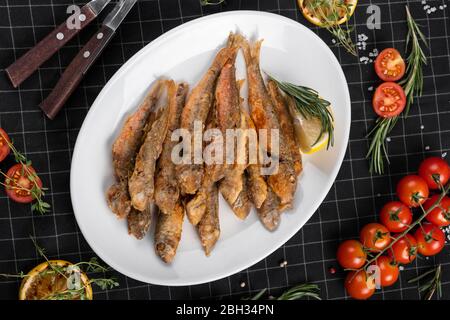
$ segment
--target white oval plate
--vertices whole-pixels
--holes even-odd
[[[340,66],[332,52],[320,38],[304,26],[280,15],[248,11],[237,11],[207,16],[182,25],[161,36],[141,50],[118,71],[100,93],[85,119],[77,140],[73,156],[71,172],[71,196],[76,219],[86,240],[99,257],[116,270],[132,278],[145,282],[162,285],[192,285],[211,281],[231,275],[256,263],[281,246],[301,228],[318,208],[331,187],[341,165],[347,146],[351,121],[350,110],[350,99],[346,79]],[[276,232],[269,232],[262,226],[254,212],[243,222],[236,218],[223,199],[220,200],[221,237],[210,257],[205,257],[194,228],[185,221],[181,242],[174,262],[170,265],[164,264],[155,253],[153,247],[153,229],[144,240],[139,241],[128,235],[125,221],[117,220],[106,204],[105,192],[113,180],[111,146],[127,115],[137,107],[151,84],[158,77],[163,76],[194,85],[207,69],[219,47],[224,45],[230,31],[238,31],[252,39],[265,38],[261,54],[261,69],[280,79],[315,88],[321,95],[332,103],[335,117],[335,146],[328,151],[323,151],[304,158],[304,171],[300,178],[293,211],[283,214],[281,224]],[[240,54],[237,65],[239,77],[245,77],[245,66]]]

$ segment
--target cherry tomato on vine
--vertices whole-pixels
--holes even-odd
[[[417,242],[415,238],[410,234],[406,234],[405,236],[400,239],[392,245],[391,250],[388,250],[388,254],[395,262],[403,264],[407,264],[413,262],[417,255]],[[394,235],[394,237],[398,237],[400,235]]]
[[[345,269],[357,269],[363,266],[366,261],[367,255],[363,248],[363,245],[359,241],[353,240],[347,240],[342,242],[339,247],[337,251],[337,260],[340,265]]]
[[[9,169],[7,173],[7,177],[5,180],[5,186],[6,192],[9,197],[16,202],[21,203],[28,203],[33,202],[34,198],[31,191],[36,185],[40,188],[42,187],[42,183],[41,179],[37,176],[35,171],[33,167],[20,164],[16,164]]]
[[[8,144],[11,140],[10,139],[6,132],[1,128],[0,129],[0,162],[4,160],[9,154],[10,152],[10,148]]]
[[[418,247],[418,252],[425,256],[432,256],[437,254],[444,248],[445,242],[445,236],[442,230],[438,227],[428,223],[423,225],[417,229],[414,235],[417,241]]]
[[[360,240],[364,247],[365,247],[372,251],[380,251],[387,247],[391,240],[389,231],[384,225],[377,223],[369,223],[362,228],[360,234]]]
[[[347,292],[352,298],[360,300],[365,300],[369,298],[374,294],[375,290],[375,282],[374,278],[369,276],[366,271],[363,270],[359,271],[353,271],[348,273],[345,280],[345,288]]]
[[[426,182],[429,188],[433,190],[441,188],[437,182],[438,180],[443,187],[450,179],[450,167],[446,161],[439,157],[429,157],[422,162],[419,167],[419,174]]]
[[[398,201],[392,201],[385,204],[382,209],[380,215],[380,222],[391,232],[401,232],[407,229],[410,224],[411,224],[412,220],[412,213],[410,209],[402,203]]]
[[[406,105],[406,97],[403,88],[399,85],[393,82],[385,82],[376,88],[372,102],[375,113],[381,117],[387,118],[391,118],[396,116],[400,114],[404,109]]]
[[[402,78],[405,73],[405,62],[398,51],[393,48],[386,48],[378,55],[375,61],[375,70],[379,78],[384,81],[396,81]]]
[[[450,199],[448,196],[444,196],[439,204],[430,212],[425,216],[426,220],[439,227],[447,226],[450,225]],[[439,199],[440,195],[434,195],[424,203],[424,208],[427,212]]]
[[[398,264],[393,261],[393,259],[387,256],[382,256],[377,259],[375,263],[379,268],[380,272],[379,277],[380,275],[380,285],[384,287],[389,286],[393,284],[398,280],[399,272]]]
[[[417,207],[426,201],[429,195],[429,189],[427,184],[425,180],[419,176],[415,175],[409,175],[402,178],[397,185],[397,195],[402,202],[406,205],[410,207]]]

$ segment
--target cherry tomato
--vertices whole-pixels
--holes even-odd
[[[446,195],[437,206],[430,212],[425,216],[426,220],[435,225],[441,227],[450,225],[450,198]],[[440,195],[434,195],[424,203],[424,208],[427,212],[431,207],[431,206],[438,202]]]
[[[445,235],[440,228],[431,224],[424,224],[417,229],[414,235],[417,241],[418,247],[418,252],[425,256],[432,256],[437,254],[444,248],[445,242]]]
[[[372,100],[374,112],[381,117],[387,118],[391,118],[400,114],[404,109],[406,105],[406,97],[404,91],[401,86],[393,82],[383,82],[376,90]]]
[[[412,222],[412,213],[410,209],[402,203],[398,201],[393,201],[387,203],[382,209],[380,215],[380,220],[383,225],[385,225],[390,232],[401,232],[407,229],[409,224]]]
[[[427,184],[424,179],[419,176],[415,175],[408,175],[400,180],[397,186],[397,194],[400,200],[406,205],[410,207],[417,207],[426,201],[429,195],[429,189]]]
[[[9,154],[10,152],[10,148],[7,142],[9,142],[11,141],[9,137],[5,131],[1,128],[0,129],[0,162],[4,160]]]
[[[363,227],[360,233],[360,240],[364,247],[365,247],[372,251],[380,251],[387,247],[391,241],[390,236],[389,230],[383,225],[378,223],[369,223]]]
[[[337,260],[342,267],[346,269],[357,269],[363,266],[366,261],[367,255],[363,248],[362,244],[358,241],[354,240],[347,240],[342,242],[339,247],[337,251]]]
[[[388,250],[388,254],[395,262],[403,264],[407,264],[413,262],[417,255],[417,242],[415,238],[410,234],[406,234],[406,235],[393,244],[391,250]],[[399,235],[393,236],[398,237]]]
[[[37,176],[35,170],[30,166],[25,166],[21,164],[16,164],[8,170],[7,174],[7,178],[5,180],[6,192],[9,197],[16,202],[23,203],[28,203],[33,202],[34,198],[30,191],[36,183],[39,188],[43,187],[41,179]],[[35,182],[32,182],[33,178]]]
[[[397,264],[390,257],[386,256],[382,256],[377,259],[375,263],[379,268],[380,274],[379,273],[380,279],[380,285],[384,287],[389,286],[395,283],[398,279],[399,273],[399,269]]]
[[[384,81],[396,81],[402,78],[405,73],[405,62],[398,51],[393,48],[386,48],[378,55],[375,61],[375,70],[379,78]]]
[[[365,300],[369,298],[374,294],[375,290],[375,281],[373,277],[369,277],[365,270],[360,271],[353,271],[348,273],[345,280],[345,288],[347,292],[352,298],[360,300]]]
[[[450,178],[450,167],[446,161],[439,157],[431,157],[426,159],[420,164],[419,169],[419,174],[426,182],[429,188],[433,190],[438,189],[440,187],[438,183],[435,182],[440,181],[440,185],[444,186],[448,182]]]

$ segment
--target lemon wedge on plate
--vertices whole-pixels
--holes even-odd
[[[345,23],[353,14],[357,6],[358,0],[346,0],[344,1],[348,8],[348,11],[344,8],[339,8],[336,3],[342,1],[330,0],[328,2],[318,8],[317,10],[321,9],[324,16],[332,16],[332,5],[337,6],[333,9],[337,11],[338,19],[334,24],[332,21],[328,21],[328,23],[339,25]],[[298,0],[298,4],[301,11],[305,18],[310,22],[320,27],[326,26],[325,25],[324,21],[313,12],[310,12],[307,8],[312,6],[310,5],[322,1],[314,0]]]
[[[53,270],[49,264],[56,267],[59,270],[67,270],[67,267],[74,265],[69,262],[62,260],[50,260],[47,262],[43,262],[31,270],[23,279],[19,292],[19,300],[37,300],[58,299],[59,296],[62,300],[63,294],[67,289],[67,278],[61,274]],[[80,279],[84,288],[84,299],[91,300],[93,299],[93,294],[91,285],[88,278],[85,273],[80,272]],[[78,300],[82,297],[76,296],[71,296],[71,300]],[[68,272],[66,276],[70,276]]]

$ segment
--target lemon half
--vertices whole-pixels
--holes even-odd
[[[317,26],[321,27],[324,25],[321,19],[315,15],[307,9],[307,4],[315,0],[298,0],[298,4],[301,11],[305,18],[310,22]],[[348,15],[347,14],[346,15],[344,9],[340,15],[340,19],[335,23],[338,25],[342,24],[346,22],[348,18],[352,16],[356,8],[358,1],[359,0],[346,0],[345,2],[348,6],[349,4],[350,11]],[[334,0],[329,0],[332,1]]]
[[[44,299],[50,295],[59,292],[61,292],[67,289],[67,279],[61,275],[53,273],[46,274],[43,272],[50,268],[49,263],[59,267],[66,267],[72,265],[70,262],[62,260],[49,260],[49,262],[44,262],[32,269],[22,281],[19,291],[19,300],[39,300]],[[80,273],[80,279],[85,287],[85,293],[86,299],[91,300],[93,299],[93,294],[91,285],[90,285],[88,277],[84,273]]]

